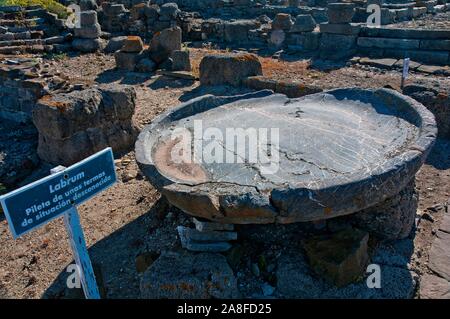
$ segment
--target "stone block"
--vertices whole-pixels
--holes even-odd
[[[173,62],[172,66],[172,70],[175,71],[191,71],[191,68],[190,55],[188,50],[177,50],[172,52],[170,56]]]
[[[319,25],[320,27],[320,32],[347,35],[358,35],[361,28],[360,24],[353,23],[337,24],[323,23]]]
[[[132,53],[139,53],[143,50],[144,46],[142,40],[139,36],[128,36],[123,43],[123,45],[121,49],[121,52]]]
[[[74,30],[74,34],[76,38],[89,39],[95,39],[100,37],[101,33],[101,29],[100,24],[97,23],[90,26],[84,26],[79,28],[75,28]]]
[[[240,54],[207,55],[202,60],[200,64],[200,81],[202,85],[214,85],[229,84],[235,86],[239,86],[245,78],[251,76],[262,75],[262,66],[257,56],[252,54],[244,53]]]
[[[377,38],[359,37],[357,41],[358,46],[370,48],[375,48],[390,49],[388,48],[397,49],[419,49],[420,45],[420,40],[414,39],[399,39],[381,38]]]
[[[325,59],[338,60],[350,57],[352,55],[356,52],[356,41],[357,37],[352,35],[340,35],[327,33],[323,33],[321,37],[320,44],[320,54],[321,58]]]
[[[296,32],[294,33],[305,32],[310,32],[314,30],[316,26],[316,22],[312,16],[308,14],[303,14],[305,15],[298,15],[294,24],[290,30],[290,32]]]
[[[328,9],[328,21],[333,24],[336,23],[349,23],[351,22],[355,12],[355,5],[351,3],[329,3],[327,7]]]

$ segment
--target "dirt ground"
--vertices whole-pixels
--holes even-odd
[[[135,259],[139,254],[150,251],[157,253],[177,246],[176,225],[189,224],[190,219],[159,200],[159,194],[140,174],[132,151],[115,160],[120,181],[116,185],[79,208],[82,223],[93,262],[100,267],[104,281],[105,295],[110,298],[139,298],[139,280],[141,275],[136,269]],[[21,298],[64,297],[63,283],[67,275],[65,268],[73,261],[62,221],[58,219],[19,239],[13,240],[4,217],[0,215],[0,298]],[[114,70],[114,59],[111,55],[90,54],[43,61],[47,68],[76,83],[118,83],[134,85],[137,91],[136,121],[141,128],[163,111],[193,97],[207,93],[220,94],[242,93],[243,89],[220,88],[209,90],[198,88],[198,82],[172,79],[154,75],[150,77],[140,74],[131,74]],[[430,157],[417,176],[416,184],[420,195],[418,217],[427,213],[427,218],[421,218],[416,231],[415,250],[411,263],[418,274],[426,272],[427,252],[443,211],[437,205],[445,205],[450,197],[450,141],[439,140]],[[261,59],[265,75],[278,79],[306,81],[324,88],[350,87],[355,86],[369,88],[389,86],[398,90],[400,82],[400,73],[361,66],[346,66],[336,69],[317,68],[304,61],[280,61],[269,57]],[[448,78],[412,73],[407,82],[431,79],[450,82]],[[194,69],[198,69],[199,59],[210,50],[192,49]]]

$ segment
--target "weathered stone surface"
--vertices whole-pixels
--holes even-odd
[[[420,284],[420,293],[419,295],[421,299],[450,299],[450,282],[438,276],[429,274],[425,274],[425,275],[421,277]]]
[[[360,64],[369,65],[380,68],[385,69],[390,69],[397,65],[398,60],[396,59],[387,58],[379,59],[361,58],[359,61]]]
[[[108,43],[104,49],[104,52],[107,53],[113,53],[120,50],[122,47],[125,41],[128,37],[126,36],[117,36],[119,37],[114,37],[109,40]]]
[[[409,236],[413,228],[418,205],[418,194],[415,190],[415,184],[413,180],[397,195],[384,201],[372,207],[353,215],[351,222],[355,223],[359,227],[368,231],[373,235],[382,239],[390,240],[403,239]]]
[[[83,159],[104,148],[110,146],[116,151],[126,151],[134,142],[138,131],[131,120],[134,113],[136,94],[133,87],[112,85],[103,85],[98,88],[76,91],[49,96],[45,96],[39,100],[33,110],[33,121],[39,132],[39,139],[38,154],[40,158],[52,164],[68,166]]]
[[[231,22],[226,22],[224,26],[224,38],[225,42],[234,43],[244,43],[248,41],[248,32],[251,30],[256,29],[260,27],[260,23],[255,20],[239,20]]]
[[[98,23],[97,16],[97,12],[93,10],[88,10],[90,11],[81,11],[79,14],[80,27],[89,27],[93,25],[97,25]]]
[[[140,285],[142,297],[152,299],[160,298],[165,299],[204,299],[215,298],[226,299],[239,297],[239,293],[237,287],[237,283],[232,270],[227,263],[226,258],[220,254],[206,253],[202,253],[198,254],[185,252],[166,252],[159,257],[144,274]]]
[[[157,63],[161,63],[167,59],[173,51],[181,50],[182,33],[180,27],[175,27],[173,28],[165,29],[160,32],[156,33],[152,39],[150,45],[150,55],[153,60]]]
[[[203,58],[200,64],[200,81],[202,85],[211,85],[230,84],[236,86],[240,85],[245,78],[251,76],[262,75],[262,67],[256,55],[245,53],[233,54],[208,55]]]
[[[415,275],[405,268],[393,267],[385,265],[381,265],[381,289],[369,289],[365,280],[339,288],[333,286],[325,281],[320,277],[315,276],[311,271],[303,255],[299,252],[291,252],[288,254],[283,254],[279,260],[276,274],[277,280],[277,289],[282,296],[286,298],[300,298],[310,299],[314,298],[363,299],[404,299],[413,298],[416,284]]]
[[[290,32],[309,32],[314,30],[316,26],[316,23],[313,17],[309,14],[301,14],[296,17],[296,20],[294,24],[290,30]]]
[[[368,253],[368,241],[369,237],[368,233],[355,229],[348,229],[331,235],[307,239],[303,245],[310,264],[312,268],[317,274],[321,275],[338,287],[345,286],[357,280],[364,275],[369,258]]]
[[[119,51],[114,54],[116,65],[117,68],[121,70],[134,71],[140,59],[141,57],[142,59],[142,54],[138,53],[130,53]]]
[[[77,38],[72,41],[72,47],[76,50],[87,53],[94,52],[102,49],[103,45],[102,41],[99,39],[83,39]]]
[[[178,51],[173,51],[170,56],[173,62],[172,65],[172,70],[175,71],[191,71],[191,65],[189,51],[187,50],[176,50]]]
[[[373,206],[399,193],[412,179],[425,160],[434,142],[437,132],[433,115],[419,103],[394,91],[386,89],[375,90],[344,89],[309,95],[291,100],[282,95],[272,95],[267,91],[252,93],[241,96],[221,97],[205,96],[188,102],[167,112],[143,130],[136,145],[136,156],[140,167],[153,185],[163,193],[173,205],[192,215],[224,223],[286,223],[321,220],[354,213]],[[275,162],[262,162],[241,154],[248,163],[237,161],[234,146],[227,147],[218,145],[216,151],[222,157],[213,159],[207,151],[195,156],[206,156],[207,161],[171,163],[171,150],[177,144],[171,141],[172,131],[169,127],[183,127],[193,129],[194,121],[202,119],[203,130],[212,127],[226,134],[226,127],[259,128],[270,127],[279,129],[279,152],[272,152]],[[201,138],[203,147],[208,146],[209,141]],[[336,156],[345,156],[346,161],[336,160]],[[214,69],[216,73],[223,63],[218,63]],[[399,118],[398,108],[404,110]],[[321,147],[317,148],[318,139]]]
[[[100,37],[101,33],[101,29],[100,24],[96,23],[88,26],[83,26],[79,28],[75,28],[74,30],[74,34],[76,38],[89,39],[95,39]]]
[[[357,41],[358,46],[364,47],[375,48],[383,48],[383,49],[387,48],[408,49],[418,49],[420,45],[420,40],[414,39],[397,39],[385,38],[359,37]]]
[[[142,39],[138,36],[128,36],[124,42],[122,47],[121,50],[122,52],[133,53],[140,53],[143,49],[143,44]]]
[[[282,13],[278,13],[272,22],[272,29],[274,30],[278,30],[289,31],[291,28],[293,24],[293,22],[290,15],[288,14]]]
[[[182,226],[178,226],[179,233],[182,232],[191,240],[199,242],[213,242],[228,241],[232,241],[237,240],[237,233],[230,231],[201,231]]]
[[[200,220],[196,218],[193,218],[193,220],[197,230],[201,232],[204,231],[233,231],[234,229],[234,225],[232,224],[228,224],[214,223],[204,220]]]
[[[355,12],[355,5],[351,3],[329,3],[327,7],[328,9],[328,17],[329,23],[333,24],[336,23],[348,23],[352,21],[353,16]]]
[[[324,33],[329,33],[347,35],[358,35],[361,27],[359,24],[348,23],[344,24],[337,24],[323,23],[319,25],[320,27],[320,31]]]
[[[450,282],[450,248],[449,244],[450,238],[450,234],[444,232],[438,231],[436,234],[437,238],[434,239],[429,255],[429,265],[430,269],[441,277]]]
[[[337,34],[323,33],[321,37],[320,44],[320,54],[321,58],[333,60],[339,60],[347,58],[353,55],[356,51],[356,41],[357,37],[354,35],[343,35]]]
[[[438,82],[424,82],[420,81],[416,83],[407,85],[403,88],[403,93],[415,99],[427,107],[435,116],[439,131],[438,132],[440,137],[446,138],[450,138],[450,96],[448,93],[449,88]]]
[[[0,121],[0,129],[2,133],[0,136],[0,184],[8,186],[14,186],[19,182],[32,173],[39,163],[39,159],[37,155],[37,143],[38,137],[37,132],[31,123],[25,124],[16,123],[2,118]]]

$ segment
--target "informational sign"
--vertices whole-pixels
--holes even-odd
[[[410,58],[405,58],[404,60],[403,67],[403,71],[402,75],[403,79],[406,79],[408,75],[409,72]]]
[[[4,195],[0,197],[0,201],[12,233],[15,238],[29,232],[38,227],[43,225],[64,213],[74,207],[81,204],[100,192],[113,185],[116,181],[116,176],[113,156],[111,147],[99,152],[76,164],[40,180]]]
[[[59,166],[51,170],[51,175],[0,197],[1,204],[5,213],[10,228],[15,238],[25,234],[59,216],[64,215],[64,222],[84,292],[87,299],[99,299],[100,295],[92,265],[88,252],[78,213],[76,206],[86,201],[98,193],[113,185],[117,180],[112,149],[108,148],[68,168]]]

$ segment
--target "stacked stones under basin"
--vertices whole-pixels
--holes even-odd
[[[283,223],[314,221],[352,214],[381,203],[396,195],[409,185],[426,158],[434,142],[437,132],[434,117],[424,106],[410,98],[388,89],[366,90],[352,88],[335,90],[293,99],[267,90],[240,96],[224,97],[204,96],[190,101],[159,116],[141,132],[136,145],[136,157],[141,169],[153,185],[162,192],[173,205],[191,215],[222,223],[246,224]],[[170,157],[177,140],[172,140],[172,130],[182,127],[193,130],[194,120],[202,120],[203,131],[209,127],[219,128],[225,137],[226,128],[256,128],[279,129],[279,169],[273,174],[263,173],[261,163],[210,163],[200,162],[175,164]],[[212,141],[202,140],[203,147]],[[223,149],[224,154],[233,150]]]

